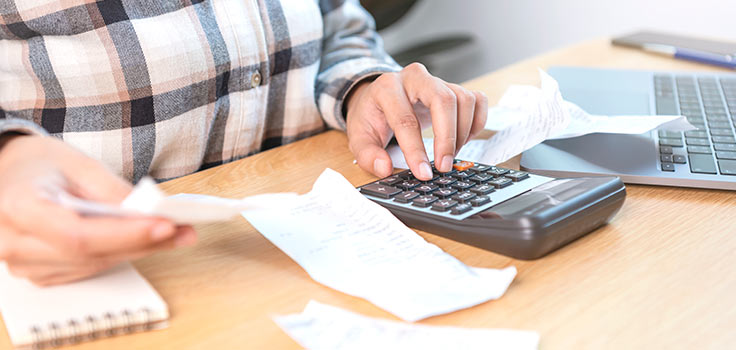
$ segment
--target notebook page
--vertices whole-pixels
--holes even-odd
[[[0,310],[12,342],[16,347],[34,343],[34,336],[31,330],[34,326],[44,330],[54,323],[63,328],[67,326],[71,319],[80,324],[84,324],[87,317],[92,316],[103,325],[108,325],[104,320],[106,312],[119,318],[126,310],[134,315],[139,314],[143,308],[148,308],[148,322],[154,322],[168,319],[168,308],[164,301],[143,277],[128,263],[121,264],[93,278],[69,284],[47,287],[38,287],[26,280],[14,277],[9,274],[5,263],[0,263]]]

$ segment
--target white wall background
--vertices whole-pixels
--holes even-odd
[[[434,73],[448,80],[460,82],[531,56],[585,40],[605,36],[612,36],[640,29],[654,29],[677,33],[725,39],[736,42],[736,1],[730,0],[424,0],[416,6],[399,22],[382,32],[387,50],[391,52],[437,35],[459,32],[472,33],[475,37],[475,45],[441,55],[434,63]]]

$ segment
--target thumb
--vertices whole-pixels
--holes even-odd
[[[390,157],[384,148],[382,140],[374,139],[368,136],[360,136],[353,139],[350,146],[351,149],[356,158],[358,164],[362,169],[371,173],[380,178],[390,176],[393,172],[393,166]]]

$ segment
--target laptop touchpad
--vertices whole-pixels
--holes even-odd
[[[639,92],[603,89],[595,88],[590,89],[572,88],[573,87],[563,90],[563,98],[577,104],[586,111],[591,114],[604,115],[648,115],[652,114],[650,110],[650,101],[649,94]]]

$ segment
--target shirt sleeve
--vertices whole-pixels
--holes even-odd
[[[346,126],[345,119],[343,115],[343,102],[350,91],[359,81],[387,72],[399,71],[401,67],[384,51],[382,41],[375,29],[375,22],[369,13],[361,7],[358,0],[320,0],[320,6],[323,18],[323,44],[320,68],[316,83],[315,92],[316,102],[324,120],[330,127],[344,130]]]
[[[40,126],[30,121],[23,119],[14,118],[10,118],[2,108],[0,108],[0,135],[13,132],[31,135],[48,135],[48,133]]]

